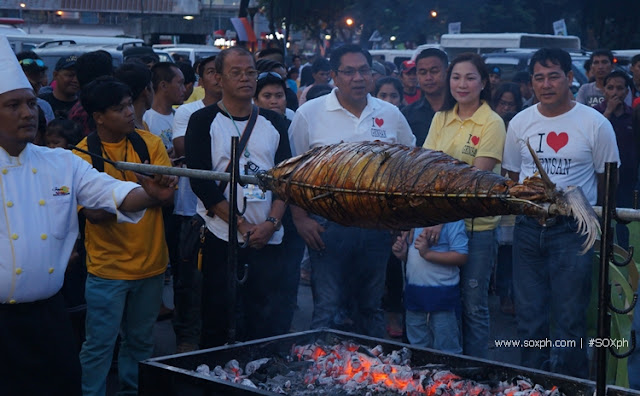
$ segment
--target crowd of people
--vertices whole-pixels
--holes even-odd
[[[8,42],[1,40],[4,79],[0,80],[0,178],[6,228],[0,232],[0,355],[9,356],[0,363],[0,386],[11,394],[104,395],[116,345],[120,394],[137,393],[137,362],[154,356],[153,328],[158,318],[171,318],[177,342],[169,352],[186,352],[225,344],[230,338],[229,318],[233,318],[236,340],[251,340],[290,332],[300,281],[310,281],[313,298],[312,328],[339,328],[375,337],[402,337],[411,344],[487,359],[490,328],[489,295],[491,287],[500,295],[502,312],[516,316],[519,337],[528,340],[560,339],[577,341],[586,337],[593,250],[579,254],[584,241],[573,218],[561,216],[542,221],[524,216],[475,218],[402,232],[346,227],[285,202],[284,198],[249,184],[238,189],[238,206],[245,209],[237,221],[239,273],[228,274],[230,191],[228,183],[208,180],[143,175],[115,168],[112,160],[220,171],[230,169],[230,138],[238,136],[242,174],[255,174],[293,156],[326,144],[378,140],[440,151],[481,170],[501,173],[519,183],[538,172],[526,144],[531,143],[552,182],[561,188],[580,185],[592,206],[602,198],[604,164],[619,163],[618,207],[629,207],[638,182],[640,145],[640,55],[632,60],[633,80],[614,68],[611,51],[594,51],[590,59],[594,82],[582,86],[574,99],[570,55],[561,49],[540,49],[532,56],[529,68],[502,82],[500,67],[488,68],[478,54],[464,53],[450,60],[440,49],[429,48],[399,65],[376,61],[358,45],[335,48],[328,59],[317,57],[304,64],[297,55],[288,66],[280,49],[269,49],[253,54],[238,46],[192,64],[131,60],[114,70],[107,52],[97,51],[58,60],[51,85],[46,81],[44,64],[33,51],[12,55]],[[569,348],[521,348],[522,365],[583,378],[590,376],[585,349]],[[237,298],[231,298],[229,279],[242,276],[247,267],[247,280],[237,286]],[[619,245],[629,247],[628,229],[620,224],[615,230]],[[36,361],[46,378],[39,382],[27,381]],[[629,373],[640,371],[639,350],[629,358]],[[633,326],[640,333],[640,313],[637,308]],[[173,298],[162,297],[167,287],[173,287]],[[640,389],[638,378],[630,375],[631,386]]]

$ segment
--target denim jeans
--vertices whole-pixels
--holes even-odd
[[[495,230],[467,232],[469,239],[469,251],[468,260],[460,269],[460,281],[462,300],[462,325],[464,354],[476,357],[488,358],[489,329],[490,323],[488,300],[489,285],[492,272],[497,253],[497,245],[495,237]]]
[[[374,230],[342,226],[318,216],[313,216],[326,230],[321,235],[326,248],[321,251],[309,249],[312,272],[311,282],[314,305],[311,328],[335,327],[334,320],[339,313],[344,301],[350,302],[354,309],[350,314],[354,324],[354,332],[380,338],[385,336],[384,314],[381,308],[381,301],[384,289],[387,262],[391,249],[391,233],[385,230]]]
[[[455,311],[419,312],[406,310],[406,331],[410,344],[423,347],[436,349],[444,352],[462,354],[462,348],[460,344],[460,333],[458,325],[458,320]]]
[[[551,348],[521,348],[522,365],[572,376],[585,378],[588,374],[587,355],[585,349],[580,349],[580,339],[586,336],[586,315],[590,297],[593,249],[583,255],[578,255],[585,238],[576,233],[577,225],[574,220],[567,217],[558,217],[555,226],[541,226],[537,220],[524,216],[519,216],[516,221],[513,249],[513,275],[514,297],[518,326],[518,334],[521,340],[575,340],[577,347]]]
[[[165,273],[148,278],[139,280],[115,280],[105,279],[89,274],[86,283],[85,295],[87,303],[86,340],[79,355],[82,367],[82,390],[84,396],[104,396],[106,392],[106,380],[111,364],[116,337],[120,334],[121,340],[118,358],[118,370],[121,395],[129,394],[136,395],[138,384],[138,362],[150,358],[153,352],[153,327],[156,321],[162,300],[162,292]]]
[[[633,389],[640,390],[640,303],[637,303],[634,312],[632,326],[632,331],[635,331],[636,339],[636,347],[632,354],[628,358],[628,367],[629,387]]]

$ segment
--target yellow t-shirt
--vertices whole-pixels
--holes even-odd
[[[475,158],[480,157],[495,158],[498,162],[493,170],[500,175],[500,168],[506,135],[504,122],[499,115],[492,111],[488,104],[483,101],[481,105],[471,118],[463,120],[458,116],[458,105],[456,104],[453,110],[436,113],[433,119],[423,147],[428,149],[439,150],[455,158],[472,165]],[[495,229],[501,216],[476,218],[473,221],[473,231],[483,231]],[[472,230],[472,222],[470,218],[465,220],[467,230]]]
[[[168,263],[168,251],[165,239],[162,211],[160,207],[146,209],[145,215],[137,224],[119,223],[114,219],[98,224],[86,221],[85,232],[85,245],[87,253],[87,272],[105,279],[130,280],[142,279],[161,274],[165,271]],[[126,138],[117,143],[102,142],[104,157],[116,161],[141,162],[131,143]],[[135,130],[141,135],[147,146],[151,164],[167,166],[171,166],[166,150],[160,138],[146,131]],[[117,170],[111,165],[105,162],[103,171],[117,179],[138,182],[134,172]],[[87,151],[87,140],[85,137],[77,146]],[[91,164],[91,158],[83,153],[75,153]]]

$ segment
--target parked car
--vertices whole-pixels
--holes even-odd
[[[204,59],[216,55],[222,51],[218,48],[213,46],[190,44],[157,44],[152,47],[155,49],[161,50],[171,55],[175,61],[177,57],[188,59],[192,65],[199,59]]]
[[[121,44],[99,45],[82,45],[72,44],[49,46],[33,49],[42,59],[47,67],[48,80],[51,81],[54,68],[57,61],[62,57],[73,55],[79,56],[85,53],[100,50],[108,51],[111,55],[114,68],[118,67],[128,59],[138,57],[138,58],[151,57],[158,61],[160,57],[151,47],[145,45],[137,41],[132,42],[126,42]],[[174,61],[165,52],[164,61]]]
[[[535,51],[533,48],[529,50],[507,50],[504,52],[496,52],[483,55],[485,62],[489,67],[498,66],[501,70],[501,79],[504,81],[509,81],[514,77],[517,72],[529,70],[529,64],[532,56]],[[572,60],[572,69],[574,76],[573,84],[571,89],[575,94],[581,85],[589,82],[584,68],[584,61],[589,58],[589,53],[580,53],[570,53]]]

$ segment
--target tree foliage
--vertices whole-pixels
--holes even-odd
[[[553,21],[564,19],[570,34],[579,36],[586,48],[606,47],[619,49],[628,48],[640,48],[640,30],[637,25],[640,12],[640,0],[585,0],[578,2],[570,0],[260,0],[267,10],[272,8],[276,25],[284,22],[289,14],[292,28],[306,31],[314,38],[323,37],[325,33],[338,33],[344,26],[344,19],[348,16],[354,19],[358,28],[362,28],[362,44],[366,44],[373,31],[378,30],[385,38],[395,34],[399,42],[413,41],[419,44],[445,33],[449,22],[462,22],[462,32],[521,32],[553,34]],[[428,14],[432,9],[438,12],[437,18],[433,18]]]

